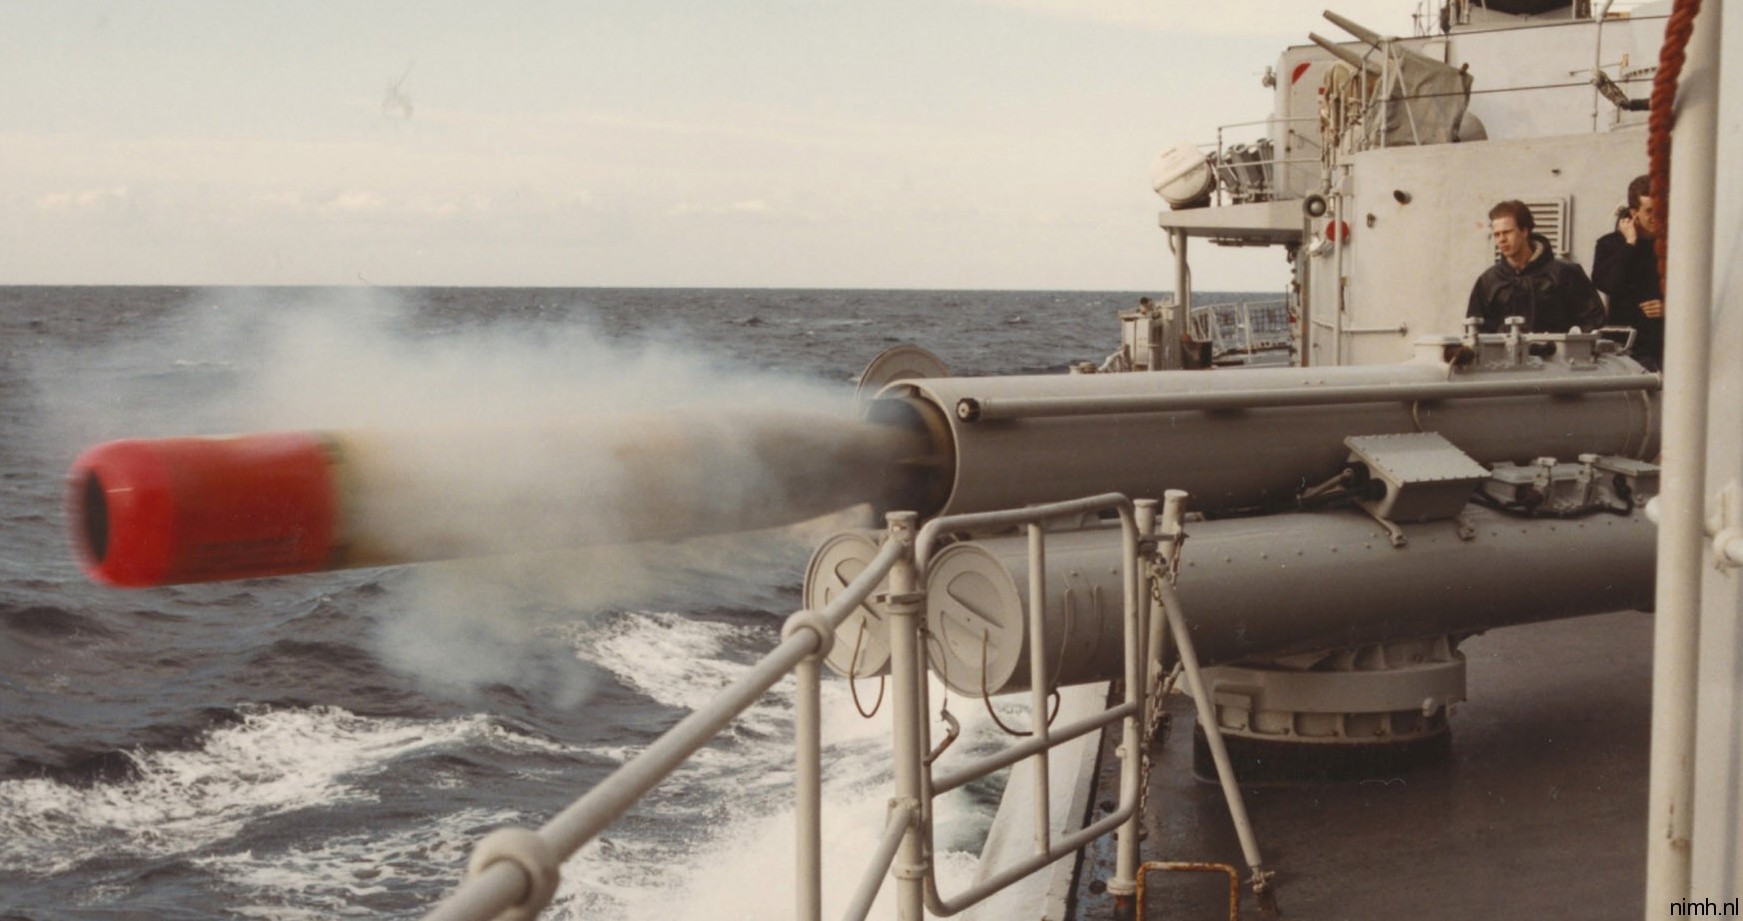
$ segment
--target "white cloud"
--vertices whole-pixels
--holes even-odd
[[[46,193],[37,197],[34,203],[39,210],[52,212],[89,211],[101,209],[128,199],[131,192],[126,185],[70,191],[59,191]]]
[[[713,202],[702,203],[694,202],[681,202],[668,209],[668,214],[675,216],[713,215],[756,214],[760,215],[771,213],[772,209],[766,201],[761,199],[744,199],[725,203]]]
[[[667,217],[752,217],[807,222],[816,222],[824,220],[824,216],[814,208],[796,206],[792,204],[773,204],[762,198],[748,198],[728,201],[705,201],[685,200],[672,205],[665,210]]]
[[[403,194],[355,189],[323,194],[312,194],[301,190],[285,189],[253,195],[251,201],[257,208],[271,213],[338,217],[371,216],[418,219],[445,218],[483,214],[491,209],[492,197],[482,194],[445,195],[411,190]]]
[[[387,204],[386,198],[378,192],[363,190],[348,190],[339,193],[324,203],[323,210],[347,214],[378,212],[384,209]]]
[[[521,68],[482,67],[488,50],[532,41],[518,28],[457,43],[419,38],[415,118],[385,122],[379,115],[379,60],[409,57],[398,47],[309,59],[304,81],[212,48],[237,84],[174,69],[140,71],[153,93],[189,93],[190,104],[165,117],[98,105],[115,66],[91,53],[89,66],[70,70],[57,108],[1,111],[0,171],[10,181],[0,195],[0,233],[14,278],[98,280],[139,277],[184,282],[349,282],[362,270],[373,280],[575,283],[771,283],[970,286],[1143,287],[1168,279],[1144,175],[1150,152],[1175,137],[1209,138],[1216,120],[1246,120],[1269,109],[1255,77],[1281,40],[1168,34],[1195,22],[1251,32],[1333,27],[1317,22],[1318,6],[1263,11],[1239,0],[1215,18],[1180,1],[980,0],[976,11],[944,10],[939,29],[973,28],[987,45],[942,56],[924,29],[839,10],[747,27],[749,39],[781,26],[750,68],[714,52],[723,36],[647,30],[609,16],[582,56],[553,45]],[[866,34],[889,60],[850,56],[837,73],[798,93],[789,77],[813,71],[835,35]],[[151,248],[123,265],[105,234],[136,229],[149,223]],[[0,60],[0,73],[60,73],[39,59]],[[1237,46],[1244,51],[1229,76],[1206,49]],[[1205,247],[1201,286],[1215,287],[1215,252]],[[1223,104],[1224,88],[1238,78],[1250,102]],[[654,38],[665,62],[637,70]],[[1066,19],[1138,24],[1060,29]]]

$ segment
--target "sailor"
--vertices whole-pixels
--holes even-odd
[[[1489,212],[1492,236],[1500,258],[1475,281],[1466,315],[1481,319],[1484,332],[1498,332],[1508,316],[1523,316],[1527,332],[1565,332],[1575,326],[1587,332],[1604,325],[1605,312],[1591,281],[1578,265],[1555,257],[1548,238],[1532,232],[1536,225],[1527,205],[1517,200],[1500,201]]]
[[[1656,371],[1662,368],[1664,326],[1662,293],[1655,251],[1655,212],[1648,176],[1642,175],[1631,181],[1627,189],[1627,212],[1618,219],[1617,230],[1598,239],[1594,252],[1592,278],[1594,283],[1609,299],[1609,316],[1611,325],[1631,327],[1637,331],[1631,355],[1648,369]]]

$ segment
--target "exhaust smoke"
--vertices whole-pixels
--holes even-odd
[[[863,503],[882,505],[904,501],[901,462],[922,450],[916,435],[854,418],[843,395],[814,383],[726,370],[699,359],[654,351],[625,356],[582,334],[541,332],[536,340],[498,331],[413,343],[374,328],[323,315],[279,329],[238,416],[299,421],[321,416],[353,427],[258,434],[123,440],[87,449],[72,466],[70,521],[88,573],[111,584],[132,586],[247,578],[336,568],[553,550],[592,544],[661,541],[786,525]]]

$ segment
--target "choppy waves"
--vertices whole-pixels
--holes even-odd
[[[618,767],[639,753],[640,744],[568,744],[480,713],[437,720],[363,716],[334,706],[287,708],[250,704],[219,715],[182,745],[119,751],[110,770],[0,781],[0,871],[40,879],[82,872],[101,877],[116,866],[170,862],[165,872],[211,879],[201,886],[222,891],[223,914],[278,918],[417,913],[457,882],[472,844],[500,824],[537,824],[586,787],[575,779]],[[781,916],[792,872],[792,685],[789,678],[750,709],[727,734],[685,765],[644,803],[570,861],[556,903],[558,918],[607,912],[629,919]],[[736,681],[774,641],[768,623],[750,619],[694,618],[668,612],[627,612],[571,625],[565,635],[577,658],[595,663],[620,684],[658,705],[649,738]],[[882,824],[888,791],[887,718],[861,719],[843,683],[825,683],[826,842],[831,854],[866,853]],[[969,797],[943,810],[954,821],[984,826],[990,806]],[[845,900],[857,872],[838,865],[829,891]],[[544,790],[536,809],[502,805],[528,786]],[[351,816],[385,812],[383,824],[360,824]],[[955,854],[946,864],[968,873],[973,860]],[[749,874],[770,882],[749,889],[735,884]]]
[[[518,746],[539,747],[507,733],[482,715],[434,723],[361,717],[337,708],[321,706],[303,710],[242,709],[238,724],[208,731],[191,751],[129,751],[130,777],[81,785],[50,779],[23,779],[0,783],[0,866],[34,875],[59,874],[89,861],[125,855],[156,857],[197,852],[231,838],[250,823],[297,810],[373,800],[370,777],[417,753],[461,750],[480,745],[510,750]]]
[[[16,606],[0,604],[0,629],[12,634],[53,639],[57,641],[77,641],[85,639],[106,639],[114,637],[116,632],[97,618],[56,607],[45,605]]]

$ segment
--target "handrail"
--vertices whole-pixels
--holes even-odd
[[[514,910],[512,917],[534,917],[547,903],[555,887],[557,866],[605,829],[805,659],[826,653],[834,631],[858,605],[864,602],[909,548],[903,541],[892,539],[832,603],[810,617],[803,610],[789,619],[803,628],[786,630],[782,642],[746,673],[541,827],[535,834],[545,851],[530,855],[491,845],[494,835],[483,840],[460,887],[426,916],[426,921],[484,921]],[[829,625],[829,633],[819,632],[819,620]],[[526,830],[517,830],[525,841]]]
[[[1140,728],[1143,724],[1142,655],[1148,644],[1148,625],[1140,615],[1140,581],[1146,576],[1139,564],[1140,543],[1133,502],[1118,492],[998,512],[944,516],[926,524],[916,541],[916,560],[929,564],[938,534],[943,531],[1000,528],[1021,524],[1027,526],[1029,549],[1030,706],[1034,738],[1003,753],[983,758],[936,781],[930,764],[922,764],[917,779],[923,816],[914,834],[926,836],[922,853],[932,854],[931,801],[936,795],[1029,757],[1036,760],[1035,853],[991,875],[951,899],[940,893],[933,861],[924,860],[917,880],[904,876],[897,884],[906,891],[900,905],[910,906],[914,888],[922,889],[926,909],[940,917],[951,917],[1118,828],[1116,870],[1107,890],[1118,896],[1131,896],[1136,890],[1140,785]],[[1045,700],[1049,686],[1043,628],[1046,602],[1043,523],[1049,519],[1112,509],[1121,519],[1124,598],[1125,702],[1052,733],[1047,725]],[[1052,839],[1047,750],[1093,730],[1093,722],[1123,719],[1123,758],[1120,802],[1110,815],[1056,841]],[[925,648],[917,642],[918,624],[892,617],[892,665],[897,673],[898,715],[915,712],[921,729],[920,750],[930,747],[930,724],[925,720],[928,693],[925,682],[906,682],[900,675],[913,671],[896,660],[900,649],[924,660]],[[914,698],[904,706],[900,701],[906,685]]]
[[[1317,122],[1320,117],[1316,114],[1309,116],[1294,116],[1278,117],[1274,116],[1245,122],[1227,123],[1217,126],[1219,132],[1226,129],[1258,126],[1262,125],[1267,126],[1278,123],[1284,123],[1304,121],[1310,121]]]
[[[1663,382],[1654,374],[1590,378],[1567,378],[1538,381],[1512,380],[1390,384],[1333,385],[1270,390],[1192,391],[1150,394],[1125,394],[1089,397],[961,398],[956,407],[958,418],[968,423],[1066,415],[1240,410],[1300,406],[1392,402],[1408,402],[1528,396],[1567,396],[1636,391],[1660,391]]]
[[[1270,116],[1263,119],[1217,125],[1215,141],[1195,144],[1212,164],[1214,171],[1229,167],[1225,160],[1225,132],[1239,128],[1263,127],[1268,130],[1277,125],[1283,125],[1288,133],[1297,134],[1290,124],[1300,122],[1319,122],[1319,116]],[[1268,176],[1252,201],[1269,201],[1283,199],[1276,193],[1274,175],[1279,166],[1286,165],[1318,163],[1319,157],[1301,158],[1270,156],[1243,162],[1243,166],[1259,167],[1273,174]],[[1224,195],[1229,192],[1219,172],[1215,190],[1215,206],[1225,206]],[[1271,138],[1261,135],[1259,143],[1270,144]]]
[[[1231,921],[1240,921],[1239,874],[1233,866],[1221,863],[1178,861],[1154,861],[1143,864],[1140,870],[1135,917],[1145,917],[1146,905],[1145,899],[1146,881],[1150,873],[1156,871],[1197,872],[1226,874],[1229,878],[1228,897],[1228,916]]]
[[[1237,353],[1252,354],[1259,350],[1294,347],[1295,335],[1289,324],[1289,301],[1286,297],[1257,301],[1244,301],[1195,306],[1189,311],[1188,322],[1197,339],[1213,342],[1214,357]],[[1254,313],[1272,317],[1281,316],[1283,323],[1268,322],[1255,334]],[[1240,343],[1233,342],[1234,336],[1224,334],[1232,327],[1239,333]]]
[[[1118,502],[1126,501],[1126,497],[1118,493],[1106,493],[1073,500],[1066,500],[1021,508],[987,512],[957,514],[933,519],[920,529],[915,542],[915,560],[917,569],[922,576],[928,571],[933,549],[940,533],[947,530],[982,531],[1006,528],[1041,520],[1084,514],[1110,507]]]
[[[914,512],[888,514],[888,539],[863,571],[822,609],[797,611],[785,622],[780,643],[733,683],[535,831],[522,828],[499,828],[477,844],[462,884],[425,916],[428,921],[526,920],[539,915],[556,891],[560,864],[604,830],[790,672],[798,681],[795,726],[797,770],[796,918],[813,921],[821,919],[820,663],[833,644],[835,631],[883,583],[888,587],[878,600],[889,619],[895,706],[894,754],[897,789],[878,844],[843,918],[864,921],[888,875],[898,879],[898,915],[917,918],[923,905],[939,916],[951,916],[1118,828],[1119,865],[1109,891],[1128,895],[1136,891],[1139,739],[1143,710],[1140,656],[1148,644],[1148,618],[1138,603],[1143,570],[1133,501],[1118,493],[1025,508],[936,519],[916,535]],[[935,779],[927,755],[931,739],[927,713],[926,649],[920,638],[924,596],[917,586],[939,534],[945,529],[1006,527],[1026,523],[1031,541],[1030,670],[1035,737]],[[1046,727],[1045,696],[1049,684],[1041,638],[1046,595],[1040,554],[1045,520],[1111,509],[1119,513],[1124,541],[1126,701],[1054,731]],[[950,901],[940,897],[934,872],[931,815],[933,798],[1026,758],[1038,759],[1037,853],[995,873]],[[1048,750],[1119,721],[1125,722],[1121,805],[1099,821],[1053,841],[1046,788]]]
[[[1082,736],[1101,728],[1127,715],[1136,713],[1136,707],[1130,703],[1121,705],[1073,722],[1059,729],[1050,731],[1047,738],[1033,738],[1017,744],[966,769],[959,770],[934,779],[932,787],[934,794],[942,794],[956,789],[991,772],[1014,764],[1038,752]]]
[[[864,921],[869,915],[885,876],[890,870],[904,836],[918,816],[918,807],[911,804],[892,805],[889,818],[870,866],[855,893],[844,916],[844,921]]]

